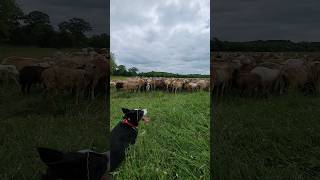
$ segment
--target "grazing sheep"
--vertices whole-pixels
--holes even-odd
[[[19,73],[14,65],[0,65],[0,81],[5,82],[3,83],[7,84],[11,81],[13,81],[18,87],[19,85],[18,80],[17,80]]]
[[[41,75],[44,70],[47,69],[47,68],[39,66],[27,66],[23,68],[22,69],[19,74],[19,80],[21,87],[22,93],[30,93],[30,89],[33,83],[34,84],[40,84],[41,82]]]
[[[42,61],[43,60],[33,58],[29,58],[13,56],[14,57],[9,57],[5,58],[2,62],[3,65],[14,65],[19,72],[23,67],[28,66],[29,66],[33,65],[37,63],[41,63]]]
[[[80,97],[84,95],[84,91],[87,86],[89,85],[90,81],[85,70],[81,69],[73,69],[61,67],[52,67],[43,71],[41,78],[46,91],[47,92],[51,91],[55,91],[57,95],[57,93],[62,90],[66,90],[73,91],[76,93],[76,102],[78,105],[79,99]]]

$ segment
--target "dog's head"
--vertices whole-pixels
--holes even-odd
[[[138,126],[140,120],[144,120],[145,116],[147,113],[147,109],[133,109],[131,110],[126,108],[122,108],[123,114],[124,112],[124,117],[122,118],[126,119],[132,124],[136,126]]]
[[[42,175],[42,180],[89,180],[87,179],[94,180],[100,180],[106,171],[108,167],[108,158],[102,154],[91,152],[82,153],[78,152],[70,152],[66,153],[59,151],[51,149],[45,148],[37,148],[40,158],[48,167],[46,173]]]

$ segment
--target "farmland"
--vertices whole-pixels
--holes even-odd
[[[147,92],[129,93],[121,91],[118,92],[114,90],[111,93],[111,114],[110,123],[112,128],[121,120],[122,116],[121,107],[134,108],[142,107],[148,109],[148,115],[151,119],[148,124],[140,123],[139,128],[139,133],[136,144],[128,150],[127,158],[121,167],[113,175],[118,179],[209,179],[210,150],[209,145],[210,136],[209,132],[210,116],[209,108],[210,104],[209,93],[204,91],[191,93],[189,92],[176,93],[178,94],[157,91],[155,92]]]
[[[33,86],[29,95],[22,95],[20,88],[13,83],[8,85],[0,84],[0,134],[1,138],[0,142],[1,146],[0,156],[1,160],[0,169],[0,179],[4,180],[9,179],[40,179],[40,172],[44,172],[45,166],[40,160],[37,153],[36,148],[40,146],[67,151],[75,151],[95,147],[95,150],[99,152],[106,151],[108,143],[108,134],[109,124],[107,120],[105,97],[101,96],[97,96],[92,102],[87,99],[81,99],[79,104],[75,106],[74,98],[67,94],[60,94],[55,97],[54,100],[45,98],[43,90],[40,86]],[[30,48],[24,47],[19,48],[9,47],[3,47],[0,49],[5,51],[5,56],[11,56],[16,55],[30,57],[40,57],[52,55],[57,49]]]
[[[12,83],[8,84],[1,84],[0,96],[1,122],[0,134],[2,138],[0,157],[3,159],[1,167],[1,179],[39,179],[40,173],[45,170],[45,166],[40,160],[35,148],[41,146],[68,151],[73,151],[95,147],[95,151],[106,151],[108,142],[107,131],[108,127],[105,98],[99,95],[92,101],[84,97],[80,99],[80,103],[76,105],[70,93],[60,93],[52,99],[46,97],[43,88],[38,85],[33,85],[30,94],[23,95],[19,87]],[[121,107],[132,108],[138,106],[149,108],[151,122],[147,125],[142,125],[136,145],[129,150],[127,160],[118,171],[113,174],[119,179],[131,177],[142,178],[154,178],[165,179],[169,178],[198,179],[209,179],[209,126],[210,122],[209,105],[209,93],[204,91],[198,92],[180,92],[176,94],[157,91],[132,93],[111,91],[111,128],[121,119]],[[59,49],[1,47],[7,53],[2,57],[13,56],[20,56],[36,58],[50,56]],[[112,77],[124,81],[125,77]],[[127,171],[134,167],[138,171]],[[67,53],[70,50],[58,50]]]
[[[319,80],[319,54],[315,53],[256,53],[235,53],[226,60],[218,59],[212,66],[214,74],[213,109],[213,119],[211,131],[212,144],[211,149],[212,179],[244,179],[248,180],[259,179],[263,180],[272,179],[320,179],[319,129],[320,125],[319,118],[320,113]],[[224,69],[228,74],[236,71],[237,75],[225,76],[230,78],[218,95],[216,90],[221,87],[221,73]],[[258,68],[263,69],[265,73],[257,73]],[[269,73],[269,80],[265,75]],[[259,78],[247,78],[251,76]],[[232,66],[236,62],[237,66]]]
[[[270,97],[266,99],[236,97],[231,95],[220,100],[214,107],[215,112],[213,117],[212,140],[212,174],[214,179],[244,179],[248,180],[259,179],[263,180],[272,179],[320,179],[320,155],[319,151],[320,143],[320,135],[319,131],[320,127],[319,117],[320,97],[306,96],[300,93],[293,92],[283,96]]]
[[[105,102],[103,97],[99,97],[92,101],[81,101],[79,105],[75,106],[73,98],[65,95],[58,96],[54,101],[47,101],[41,94],[41,89],[37,89],[31,94],[27,96],[23,96],[20,91],[14,85],[6,88],[1,88],[0,93],[0,115],[1,113],[0,124],[1,148],[0,155],[1,159],[0,172],[0,179],[39,179],[39,172],[45,170],[45,166],[40,160],[35,148],[40,146],[69,151],[73,151],[91,148],[93,144],[97,151],[101,152],[107,150],[108,137],[107,136],[107,130],[109,126],[106,119],[105,106]]]

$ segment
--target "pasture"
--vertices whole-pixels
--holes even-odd
[[[38,58],[42,57],[51,56],[54,52],[61,51],[70,51],[74,49],[65,49],[47,48],[30,47],[26,47],[22,46],[20,47],[5,45],[0,45],[0,60],[4,59],[5,57],[12,56],[21,56],[34,58]]]
[[[98,97],[93,101],[80,101],[80,105],[75,105],[73,98],[67,95],[63,95],[56,97],[54,101],[49,101],[45,99],[41,93],[41,89],[37,89],[27,96],[23,96],[20,90],[13,86],[5,88],[1,87],[0,92],[0,127],[1,145],[0,156],[1,160],[0,169],[0,179],[4,180],[9,179],[39,179],[40,171],[45,171],[45,166],[40,160],[37,153],[36,148],[40,146],[63,150],[64,151],[76,151],[82,149],[87,149],[93,146],[100,152],[106,151],[108,142],[107,131],[109,127],[109,123],[107,123],[107,116],[105,112],[106,104],[103,97]]]
[[[19,87],[12,83],[8,85],[0,84],[0,91],[0,159],[0,180],[15,179],[21,179],[25,180],[36,179],[40,179],[40,172],[45,171],[45,166],[40,160],[36,148],[40,146],[67,151],[75,151],[83,149],[95,148],[96,151],[101,152],[106,151],[108,147],[108,134],[109,124],[107,120],[105,97],[99,95],[92,101],[81,99],[79,104],[75,105],[74,98],[68,94],[59,94],[53,99],[45,98],[43,90],[40,86],[33,85],[30,94],[23,95]],[[58,49],[36,48],[31,48],[23,47],[19,48],[9,47],[1,47],[1,57],[12,56],[16,55],[36,58],[51,55]],[[68,50],[59,50],[63,52]]]
[[[140,107],[148,109],[148,116],[150,120],[149,124],[140,123],[139,127],[139,133],[136,144],[129,149],[126,160],[114,174],[115,179],[209,179],[210,150],[209,145],[210,136],[209,132],[210,116],[210,104],[209,93],[204,91],[191,93],[190,92],[172,93],[158,91],[152,92],[143,92],[131,93],[113,90],[111,92],[110,123],[113,128],[122,118],[121,107],[136,108]]]
[[[319,109],[320,105],[319,88],[320,83],[319,54],[289,53],[225,53],[212,64],[214,90],[213,94],[214,108],[211,136],[212,140],[211,153],[212,179],[235,179],[256,180],[286,179],[299,180],[320,178],[320,155],[319,151],[320,143],[320,134]]]
[[[277,179],[280,180],[290,179],[294,180],[315,179],[320,179],[320,153],[319,149],[320,145],[320,123],[319,119],[320,115],[320,96],[305,96],[300,93],[292,92],[286,95],[270,97],[266,99],[260,99],[247,97],[227,96],[218,100],[218,104],[214,105],[214,119],[211,138],[213,143],[211,148],[213,157],[211,162],[213,179],[239,179],[252,180],[256,179],[265,180]]]

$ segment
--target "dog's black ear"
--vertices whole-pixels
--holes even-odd
[[[61,152],[56,150],[45,148],[40,147],[38,148],[37,149],[37,150],[39,154],[40,158],[45,164],[49,165],[49,164],[63,160],[64,157],[64,153]]]
[[[126,108],[122,108],[122,112],[125,114],[128,114],[126,113],[130,112],[130,110]]]

